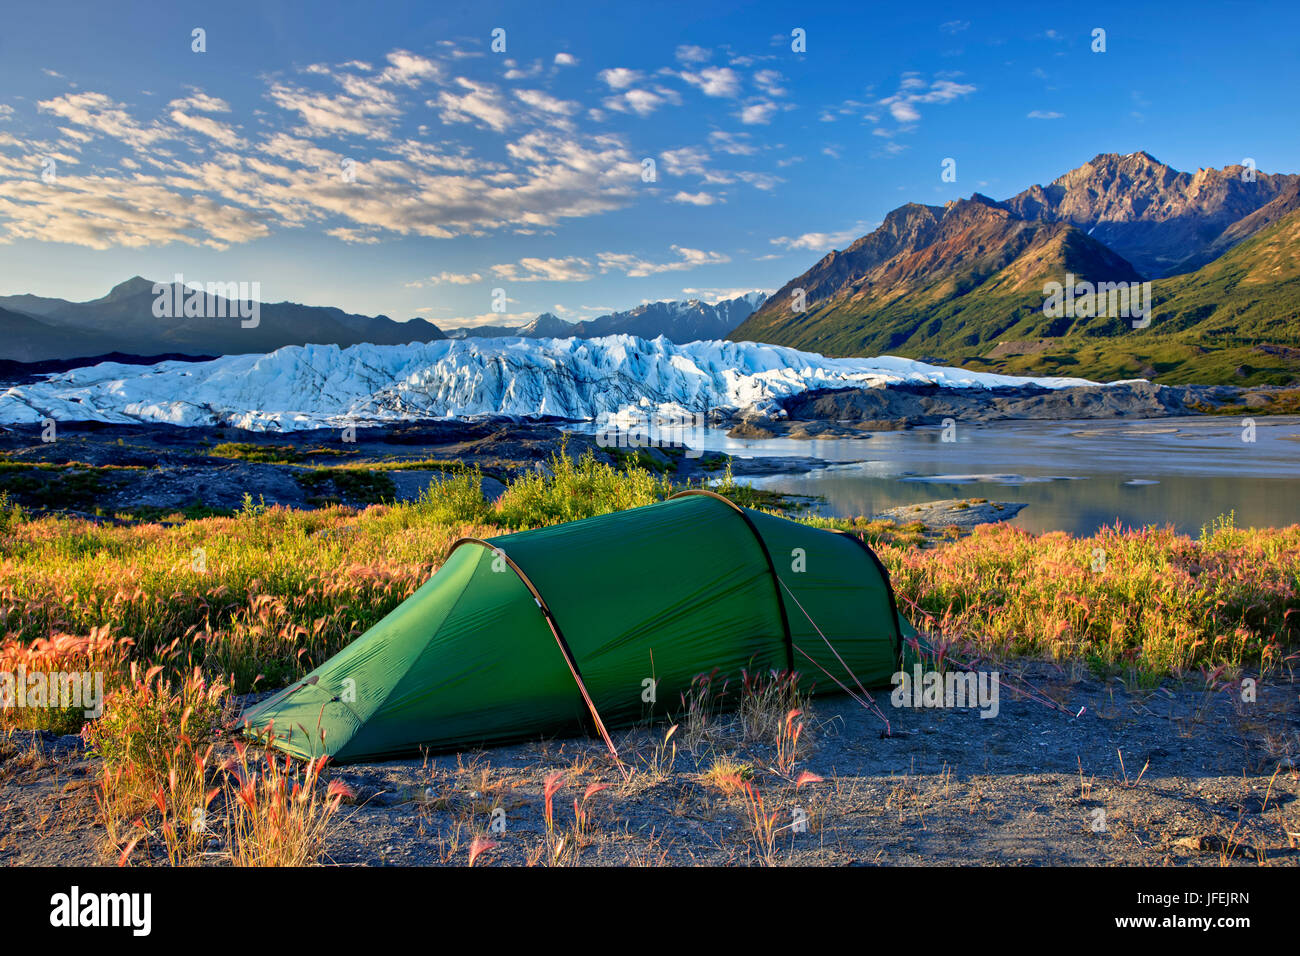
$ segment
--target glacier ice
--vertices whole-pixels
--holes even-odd
[[[596,420],[635,404],[685,410],[771,408],[776,400],[808,389],[879,386],[896,383],[930,383],[942,386],[989,387],[1035,384],[1052,388],[1095,383],[1073,378],[1021,378],[942,367],[893,356],[835,359],[789,348],[748,342],[709,341],[675,344],[662,337],[651,340],[616,334],[602,338],[526,339],[514,337],[448,340],[404,345],[312,345],[283,347],[271,353],[227,356],[204,362],[167,361],[143,367],[109,362],[51,375],[35,383],[15,385],[0,393],[0,423],[41,421],[162,422],[188,426],[223,424],[264,432],[385,422],[404,419],[505,415]]]

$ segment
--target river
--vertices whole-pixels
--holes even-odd
[[[943,498],[974,497],[1027,503],[1013,523],[1032,532],[1059,530],[1086,535],[1115,522],[1132,527],[1170,524],[1193,535],[1220,515],[1234,514],[1237,526],[1283,526],[1300,522],[1300,417],[1254,418],[1253,435],[1242,419],[1222,417],[1066,422],[1020,421],[958,426],[948,442],[938,426],[877,433],[868,438],[803,441],[786,439],[736,440],[717,429],[692,430],[686,444],[741,456],[811,456],[836,464],[809,473],[746,478],[754,486],[796,495],[815,496],[814,511],[837,516],[873,515],[893,507]]]

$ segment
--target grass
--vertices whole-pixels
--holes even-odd
[[[306,455],[292,445],[263,445],[246,442],[223,442],[213,447],[209,452],[211,456],[255,463],[292,464],[302,460]]]
[[[280,686],[320,664],[401,603],[434,572],[457,537],[490,536],[648,504],[671,495],[675,486],[656,473],[557,456],[549,472],[519,477],[495,503],[484,499],[474,469],[435,483],[419,501],[357,509],[334,506],[311,512],[253,505],[232,516],[119,526],[63,516],[32,517],[11,506],[0,508],[0,611],[5,625],[0,654],[12,654],[58,635],[132,640],[130,657],[143,665],[179,645],[187,667],[230,679],[236,692]],[[1300,528],[1240,529],[1228,520],[1194,538],[1161,528],[1109,529],[1082,538],[1060,533],[1036,536],[1005,525],[987,525],[959,539],[921,549],[921,526],[803,516],[805,523],[863,534],[888,566],[903,612],[924,630],[996,653],[1023,653],[1102,662],[1162,675],[1207,665],[1278,664],[1300,638]],[[1102,574],[1091,570],[1098,547],[1108,555]],[[724,482],[718,490],[745,502],[742,489]],[[780,720],[797,702],[772,709]],[[687,719],[683,734],[697,732]]]
[[[740,792],[745,782],[752,780],[754,776],[754,769],[750,764],[731,754],[723,754],[716,757],[706,771],[701,774],[701,780],[706,785],[720,790],[724,795],[733,796]]]
[[[1273,393],[1259,393],[1260,405],[1252,406],[1241,404],[1227,404],[1216,406],[1203,403],[1193,406],[1196,411],[1206,414],[1235,417],[1247,417],[1263,415],[1300,415],[1300,389],[1283,389]]]
[[[883,545],[879,553],[889,568],[903,611],[920,629],[962,640],[989,654],[1022,654],[1130,665],[1149,675],[1177,674],[1203,666],[1256,664],[1266,669],[1281,665],[1300,640],[1300,526],[1278,529],[1238,529],[1229,516],[1192,538],[1167,528],[1107,529],[1083,538],[1057,532],[1036,536],[1006,525],[987,525],[930,552]],[[1093,571],[1093,553],[1099,548],[1106,556],[1102,571]]]
[[[318,446],[306,449],[300,449],[293,445],[262,444],[250,442],[222,442],[211,448],[207,453],[211,456],[255,463],[284,464],[293,464],[316,457],[333,456],[344,456],[355,454],[356,450]]]
[[[128,678],[111,693],[102,716],[82,729],[90,754],[102,759],[102,774],[95,791],[98,822],[103,826],[106,855],[120,863],[162,863],[177,866],[219,862],[240,866],[301,866],[318,862],[323,855],[327,825],[350,792],[342,783],[322,780],[325,759],[300,764],[268,749],[256,760],[244,742],[236,741],[233,756],[217,766],[212,758],[216,743],[232,725],[234,714],[226,683],[209,684],[198,669],[174,682],[164,678],[162,665],[154,665],[141,675],[133,661]]]
[[[363,467],[337,467],[333,468],[318,468],[308,471],[295,473],[294,477],[305,489],[314,494],[317,502],[336,501],[342,498],[365,503],[377,503],[394,498],[396,493],[392,479],[382,471]]]
[[[329,823],[351,791],[338,780],[323,784],[321,778],[326,759],[319,758],[299,767],[286,756],[266,751],[260,761],[249,760],[249,749],[240,743],[224,782],[225,804],[229,808],[228,825],[230,861],[237,866],[303,866],[318,862],[324,854],[326,834]]]

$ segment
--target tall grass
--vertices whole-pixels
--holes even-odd
[[[1225,518],[1195,539],[1166,527],[1129,530],[1112,527],[1082,538],[1060,533],[1033,535],[1007,525],[984,525],[969,536],[929,551],[881,545],[878,550],[889,568],[904,612],[916,625],[994,652],[1088,659],[1107,664],[1128,664],[1151,673],[1177,672],[1200,666],[1256,664],[1266,668],[1280,665],[1300,644],[1300,525],[1281,529],[1239,529]]]
[[[302,512],[275,506],[249,509],[235,517],[208,517],[172,524],[117,525],[9,512],[0,529],[0,664],[34,652],[62,634],[65,644],[97,634],[128,642],[130,660],[163,659],[177,677],[194,667],[229,679],[235,692],[280,686],[320,664],[401,603],[432,575],[459,536],[487,537],[652,503],[674,491],[668,480],[656,473],[556,455],[544,471],[523,475],[494,503],[483,498],[478,472],[467,470],[435,484],[416,502]],[[1242,530],[1225,520],[1195,539],[1168,529],[1105,529],[1093,536],[1032,535],[1008,526],[985,526],[968,536],[930,548],[917,547],[911,531],[850,521],[837,525],[867,533],[890,571],[903,612],[923,629],[995,652],[1043,654],[1133,665],[1160,673],[1207,665],[1277,664],[1294,651],[1300,634],[1300,527]],[[773,710],[781,718],[798,703],[785,702]],[[1105,555],[1104,570],[1093,570],[1098,552]],[[124,659],[113,665],[124,681]]]

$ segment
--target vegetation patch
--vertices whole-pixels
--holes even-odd
[[[339,467],[335,468],[320,468],[295,473],[294,477],[303,487],[313,494],[313,503],[321,504],[343,500],[365,503],[377,503],[394,500],[396,492],[392,479],[381,470],[372,470],[368,468]]]
[[[209,452],[210,456],[255,463],[282,464],[292,464],[303,460],[305,453],[292,445],[264,445],[246,442],[223,442],[213,447]]]
[[[0,492],[6,493],[12,500],[34,508],[54,510],[62,509],[91,510],[106,495],[125,484],[124,471],[140,470],[132,466],[95,466],[76,462],[61,464],[0,461]]]
[[[320,457],[353,455],[358,452],[354,449],[343,449],[320,446],[304,449],[291,445],[263,444],[248,442],[224,442],[216,445],[207,453],[211,456],[254,463],[277,464],[294,464]]]

